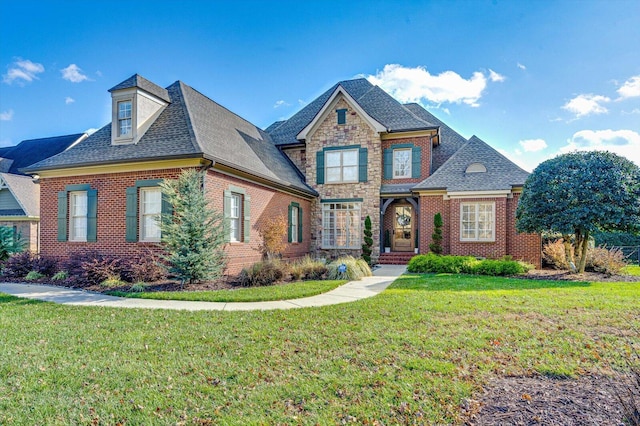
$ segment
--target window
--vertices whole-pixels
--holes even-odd
[[[159,187],[154,188],[140,188],[140,204],[139,208],[140,214],[140,241],[151,242],[159,242],[161,238],[161,232],[160,225],[158,221],[162,212],[162,193]]]
[[[411,151],[410,147],[405,149],[393,149],[393,178],[411,178],[412,175],[411,170]]]
[[[346,202],[334,203],[322,203],[322,248],[345,248],[358,249],[361,245],[360,229],[361,217],[361,203]]]
[[[495,203],[462,203],[461,208],[460,226],[461,232],[460,237],[462,241],[495,241]]]
[[[87,242],[87,227],[88,223],[87,219],[88,209],[88,199],[86,191],[74,191],[69,193],[70,204],[69,225],[70,234],[69,239],[70,241],[83,242]]]
[[[232,193],[230,199],[229,229],[230,231],[229,236],[230,242],[236,242],[240,241],[241,221],[241,206],[242,196],[239,194]]]
[[[129,100],[125,101],[117,102],[118,125],[118,136],[121,137],[126,136],[130,136],[132,132],[132,102]]]
[[[325,152],[326,174],[326,183],[358,182],[358,149],[352,150],[338,150]]]
[[[302,242],[302,209],[298,202],[291,202],[289,206],[288,227],[288,242]]]

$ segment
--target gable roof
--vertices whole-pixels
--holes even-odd
[[[306,185],[303,178],[285,156],[274,145],[268,134],[246,120],[228,110],[184,83],[177,81],[166,88],[170,102],[148,129],[137,144],[121,145],[111,145],[111,124],[106,125],[73,148],[31,166],[26,170],[32,174],[40,171],[85,166],[183,158],[204,158],[269,181],[276,184],[312,195],[316,195],[315,191]]]
[[[276,145],[280,146],[298,144],[297,136],[317,118],[327,103],[332,101],[342,88],[366,114],[385,127],[388,132],[394,132],[434,128],[432,124],[422,120],[387,93],[364,78],[341,81],[330,88],[287,120],[279,124],[275,123],[267,128],[268,132]]]
[[[0,151],[0,171],[15,174],[24,174],[21,169],[41,161],[47,158],[55,155],[67,149],[80,139],[86,136],[85,132],[68,135],[28,140],[21,141],[17,146],[5,148]]]
[[[444,189],[450,192],[510,190],[515,186],[522,186],[529,174],[476,136],[472,136],[467,143],[456,152],[437,170],[429,177],[415,186],[413,190],[430,189]],[[467,166],[474,163],[482,163],[488,171],[479,173],[466,173]]]
[[[420,105],[416,103],[409,103],[404,105],[408,109],[421,119],[434,125],[440,127],[440,143],[433,148],[432,153],[432,173],[438,169],[457,151],[468,142],[464,137],[459,134]]]
[[[5,182],[8,189],[22,209],[0,210],[0,216],[18,216],[39,217],[39,185],[33,182],[33,179],[29,176],[25,176],[7,173],[0,173],[0,179]]]
[[[137,87],[167,102],[170,102],[170,98],[167,90],[146,79],[138,74],[134,74],[134,75],[108,90],[110,92]]]

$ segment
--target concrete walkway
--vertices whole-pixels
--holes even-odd
[[[105,295],[98,293],[47,285],[31,284],[0,283],[0,292],[23,298],[34,299],[68,305],[99,306],[130,308],[164,309],[198,311],[198,310],[237,311],[286,309],[332,305],[350,302],[374,296],[378,294],[385,289],[407,269],[405,265],[382,265],[373,272],[374,276],[366,277],[359,281],[349,282],[329,292],[311,297],[279,301],[257,302],[205,302],[124,298]]]

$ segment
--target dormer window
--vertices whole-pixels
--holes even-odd
[[[132,130],[132,103],[130,99],[126,101],[122,101],[117,103],[118,109],[118,137],[124,137],[131,136]]]
[[[465,173],[484,173],[488,171],[484,165],[484,164],[476,162],[469,165],[465,171]]]

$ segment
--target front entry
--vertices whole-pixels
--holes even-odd
[[[414,251],[414,240],[415,238],[413,232],[413,209],[411,205],[396,205],[394,208],[394,217],[393,244],[392,250],[401,252],[405,251],[410,252]]]

